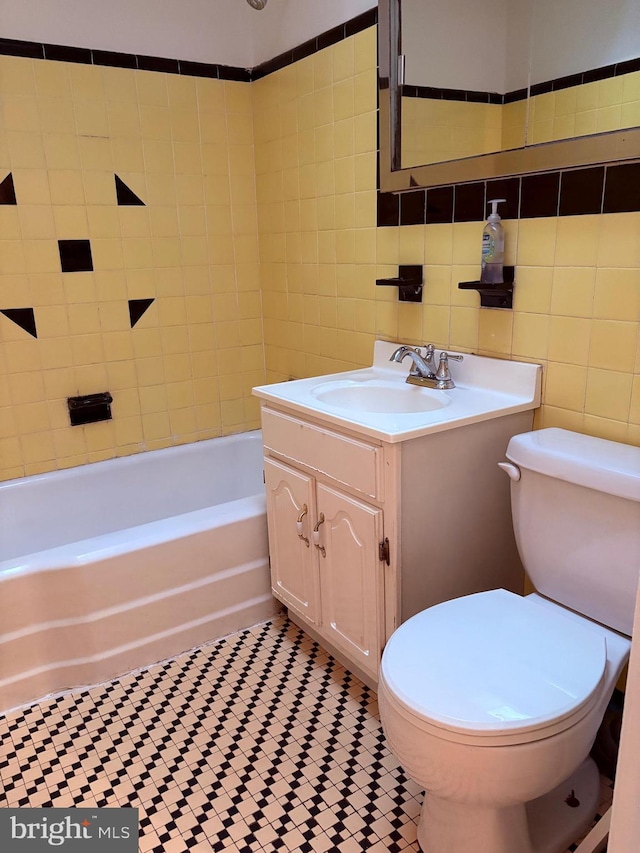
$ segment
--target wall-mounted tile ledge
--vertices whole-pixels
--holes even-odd
[[[464,290],[476,290],[480,295],[480,303],[481,307],[505,309],[512,309],[515,267],[511,266],[505,266],[503,272],[503,281],[498,283],[490,283],[479,281],[459,282],[458,288]]]
[[[377,23],[377,7],[366,12],[276,57],[253,68],[246,68],[217,64],[91,49],[71,46],[55,45],[12,39],[0,38],[0,55],[68,62],[102,66],[115,67],[242,82],[251,82],[287,66],[373,26]]]

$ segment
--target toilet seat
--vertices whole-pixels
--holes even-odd
[[[535,741],[572,727],[589,712],[599,698],[605,675],[607,648],[605,636],[585,621],[566,617],[560,607],[543,607],[528,599],[501,589],[447,601],[419,613],[397,628],[385,647],[381,667],[381,682],[393,704],[417,726],[443,738],[485,746]]]

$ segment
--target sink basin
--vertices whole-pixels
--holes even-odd
[[[282,409],[379,440],[395,443],[505,415],[521,413],[537,407],[540,403],[541,369],[538,365],[465,354],[464,361],[454,366],[455,389],[445,391],[407,384],[408,364],[393,362],[392,357],[400,344],[389,341],[375,341],[372,366],[339,373],[308,377],[254,388],[253,393],[261,399],[266,411],[268,407]]]
[[[321,384],[311,391],[311,395],[319,402],[329,406],[356,413],[364,412],[394,414],[407,414],[433,411],[445,406],[450,402],[448,397],[441,391],[423,388],[393,381],[377,380],[372,379],[367,381],[339,380]]]

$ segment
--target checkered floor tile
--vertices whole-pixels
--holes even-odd
[[[416,824],[423,797],[413,782],[407,779],[387,748],[379,720],[375,694],[288,621],[283,618],[240,633],[104,685],[50,699],[0,719],[0,807],[45,806],[133,806],[140,810],[140,853],[207,853],[211,851],[340,853],[417,851]]]

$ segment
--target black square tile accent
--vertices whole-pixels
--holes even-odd
[[[58,240],[62,272],[93,271],[93,264],[91,251],[90,240]]]
[[[425,224],[426,200],[426,190],[415,191],[404,193],[400,196],[400,224],[404,225]]]
[[[44,58],[43,44],[38,43],[4,38],[0,38],[0,54],[4,55],[29,58]]]
[[[532,218],[557,216],[559,195],[559,172],[531,175],[522,177],[520,212],[520,218]]]
[[[218,79],[218,66],[212,64],[190,61],[179,60],[180,75],[185,75]]]
[[[526,99],[528,96],[528,88],[523,88],[506,93],[503,98],[503,103],[506,104],[517,102],[517,101]]]
[[[345,30],[344,25],[340,25],[324,32],[317,37],[317,49],[320,50],[333,45],[345,39]]]
[[[16,205],[17,203],[12,173],[9,173],[0,183],[0,205]]]
[[[489,93],[480,91],[466,91],[466,101],[473,103],[489,103]]]
[[[137,55],[138,70],[157,71],[155,72],[179,74],[179,63],[177,59],[163,58]]]
[[[581,85],[583,76],[580,72],[579,74],[570,75],[553,80],[553,91],[556,91]]]
[[[379,192],[377,196],[377,223],[379,227],[387,227],[399,225],[399,195],[392,193],[387,193]]]
[[[485,185],[483,181],[477,183],[456,185],[454,191],[454,222],[479,221],[485,219]]]
[[[609,65],[589,70],[584,72],[583,77],[583,83],[593,82],[609,78],[615,76],[615,65]]]
[[[441,187],[427,189],[426,222],[431,224],[442,223],[451,223],[453,219],[454,186],[445,186]]]
[[[531,85],[530,90],[531,96],[535,96],[551,92],[553,89],[553,80],[544,81]]]
[[[312,55],[317,51],[317,39],[314,38],[294,48],[290,51],[291,57],[291,62],[293,63]]]
[[[250,82],[252,78],[251,71],[248,69],[240,68],[232,66],[218,65],[217,68],[217,74],[219,79],[241,82]]]
[[[599,167],[565,171],[561,175],[559,211],[560,216],[572,215],[595,214],[601,213],[605,170],[603,166]]]
[[[493,199],[504,198],[506,201],[498,206],[498,211],[502,219],[517,219],[519,215],[520,195],[520,178],[516,178],[498,179],[487,182],[486,191],[487,215],[490,211],[489,206],[489,201]]]
[[[84,64],[92,64],[92,57],[91,50],[78,47],[58,45],[44,44],[44,55],[46,59],[57,61],[70,62]]]
[[[640,58],[635,58],[633,59],[618,63],[616,65],[615,75],[620,76],[628,73],[632,73],[640,71]]]
[[[640,211],[640,163],[630,163],[607,167],[603,208],[603,213],[631,212]]]
[[[353,18],[345,23],[345,36],[348,37],[356,34],[376,25],[378,21],[378,9],[376,5],[370,9]]]
[[[463,101],[463,102],[467,100],[467,95],[466,90],[454,89],[443,89],[443,99],[453,101]]]
[[[137,69],[137,64],[136,56],[132,54],[117,52],[97,50],[93,50],[92,53],[93,62],[95,65],[124,68]]]

